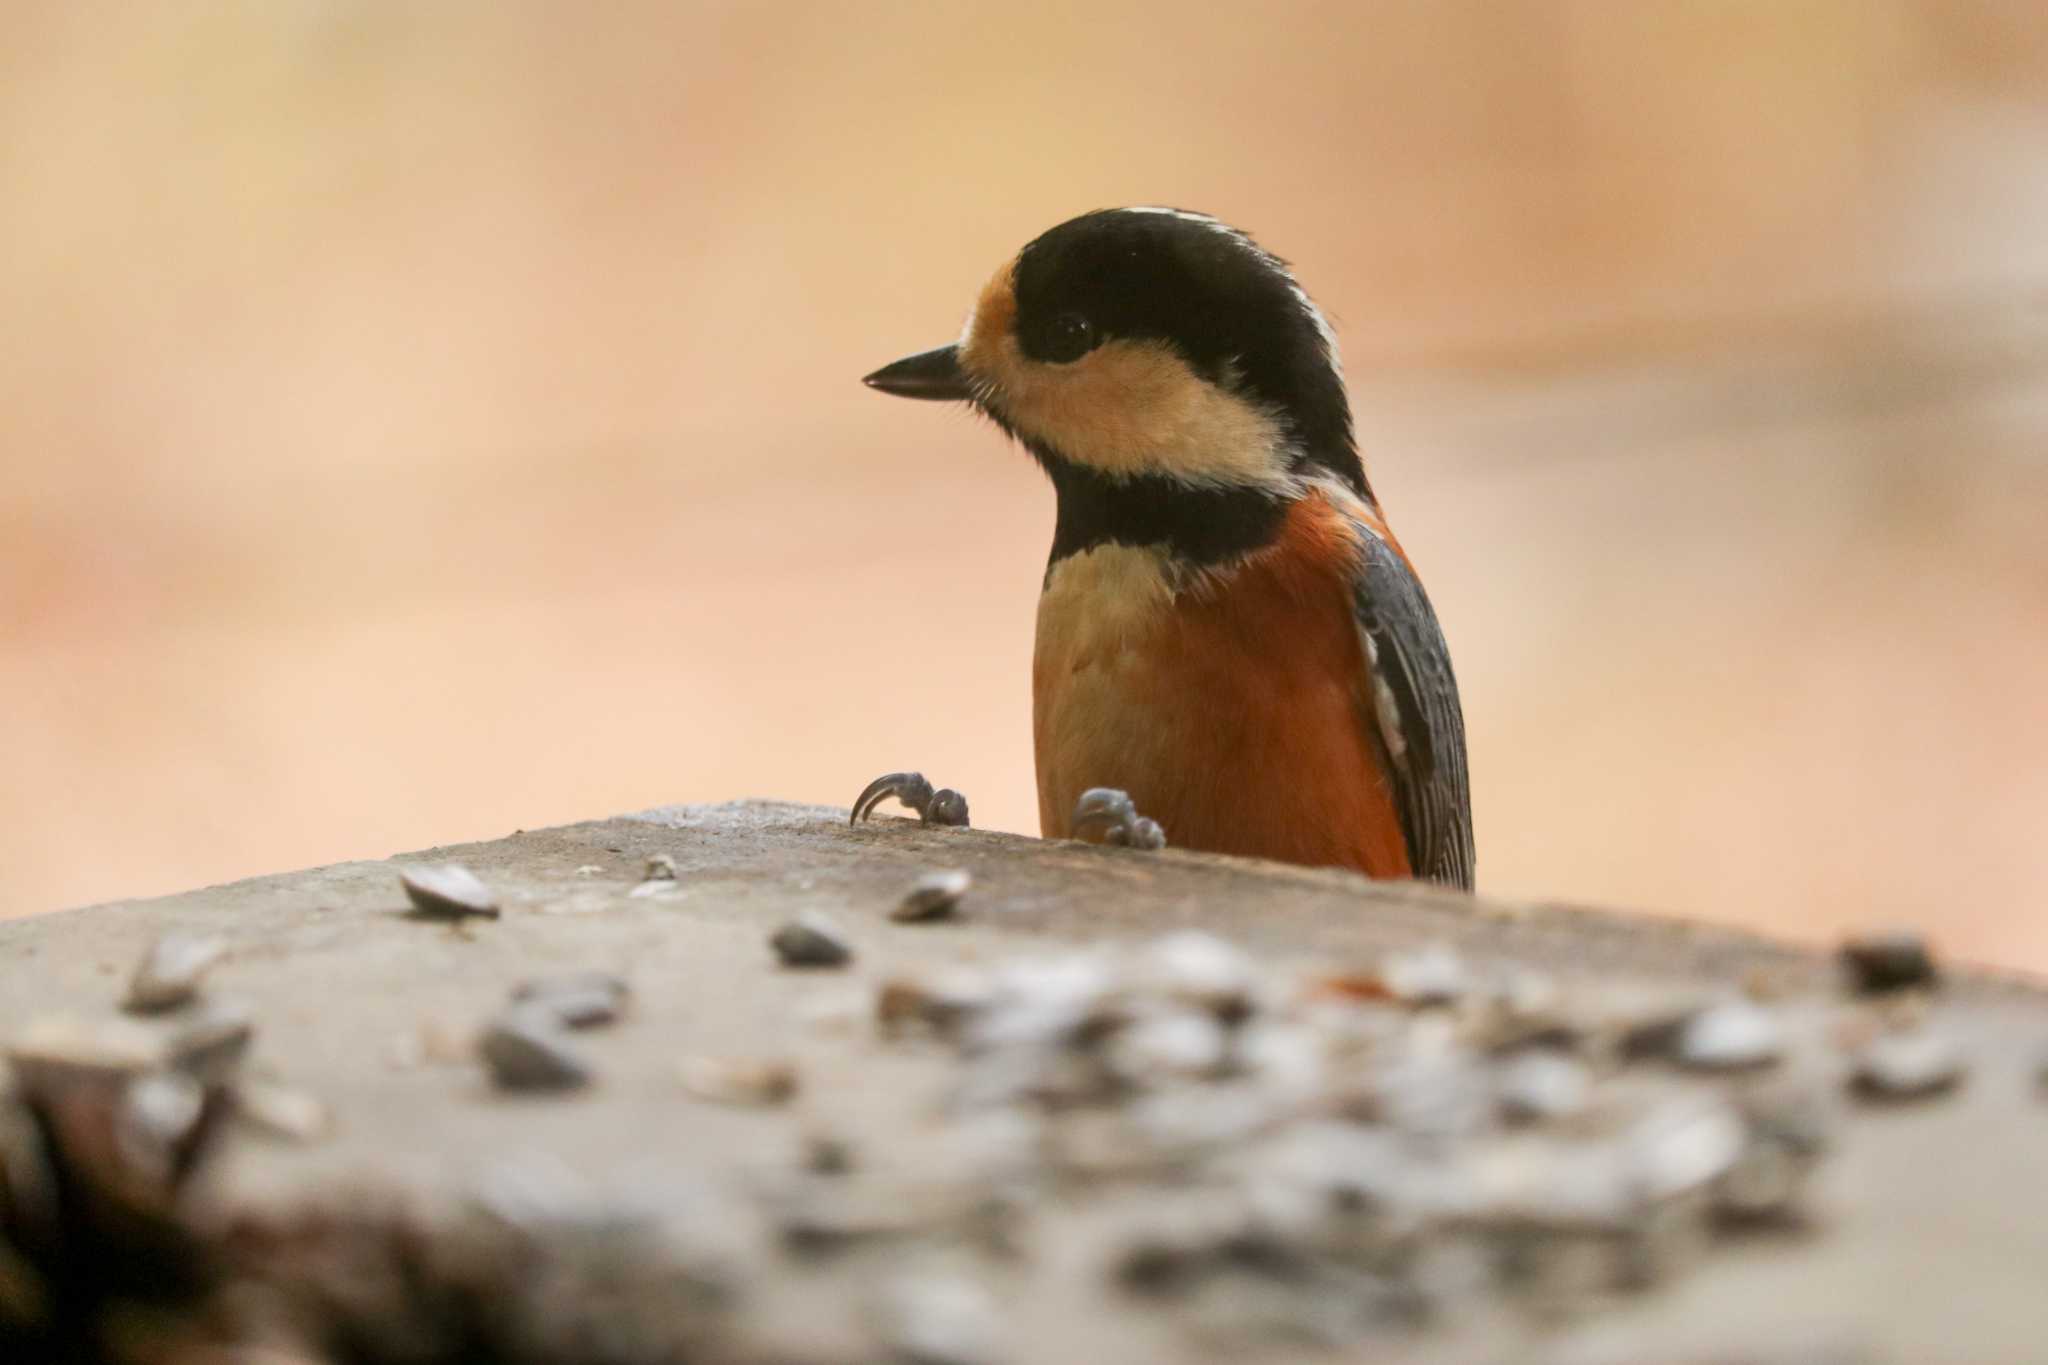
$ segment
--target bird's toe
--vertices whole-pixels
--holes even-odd
[[[930,783],[920,772],[889,772],[870,782],[857,797],[851,810],[849,823],[855,823],[868,818],[882,800],[893,797],[924,819],[936,794]]]
[[[856,799],[851,810],[849,823],[857,823],[870,817],[881,801],[892,797],[918,815],[921,823],[964,828],[969,824],[968,802],[962,792],[949,788],[937,789],[918,771],[886,773],[867,785]]]
[[[1073,837],[1086,839],[1099,834],[1099,842],[1144,849],[1156,849],[1165,847],[1165,832],[1157,822],[1141,815],[1127,793],[1113,788],[1090,788],[1077,801],[1070,825]]]

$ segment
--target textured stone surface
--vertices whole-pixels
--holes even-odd
[[[508,1183],[536,1199],[716,1208],[679,1190],[751,1191],[803,1168],[822,1143],[846,1154],[856,1174],[900,1174],[913,1194],[866,1211],[828,1184],[804,1217],[836,1238],[865,1219],[896,1220],[876,1249],[815,1266],[770,1253],[752,1256],[741,1310],[754,1337],[795,1359],[860,1359],[873,1353],[877,1291],[920,1265],[919,1211],[943,1204],[943,1170],[924,1153],[951,1063],[938,1045],[884,1041],[872,1023],[876,988],[907,973],[960,972],[1091,944],[1138,946],[1175,930],[1201,929],[1235,942],[1262,973],[1306,979],[1372,970],[1388,952],[1448,949],[1480,976],[1526,967],[1553,978],[1562,996],[1628,987],[1677,995],[1765,991],[1794,1034],[1821,1037],[1851,1015],[1829,955],[1681,923],[1548,906],[1506,905],[1311,871],[1170,851],[1153,855],[883,820],[851,828],[840,810],[744,803],[657,811],[370,863],[353,863],[0,925],[0,1034],[13,1038],[34,1017],[116,1011],[132,965],[158,936],[175,931],[220,939],[227,953],[207,980],[208,999],[247,1005],[258,1024],[249,1065],[319,1102],[329,1121],[318,1140],[286,1144],[237,1134],[206,1171],[204,1198],[237,1210],[272,1209],[366,1185],[438,1199]],[[1952,970],[1933,1011],[1971,1064],[1968,1085],[1923,1105],[1852,1108],[1814,1180],[1806,1226],[1726,1239],[1681,1278],[1557,1316],[1491,1297],[1456,1315],[1374,1339],[1373,1359],[1556,1361],[2035,1361],[2048,1324],[2039,1278],[2048,1258],[2048,1112],[2035,1078],[2048,1038],[2048,997],[2029,984]],[[979,1270],[1008,1360],[1179,1360],[1200,1349],[1184,1310],[1123,1291],[1107,1275],[1139,1194],[1080,1186],[1033,1203],[1020,1250]],[[529,1096],[494,1091],[468,1045],[523,980],[582,971],[615,974],[631,984],[633,1011],[615,1027],[575,1036],[597,1079],[582,1092]],[[793,1103],[760,1109],[704,1102],[676,1078],[685,1059],[787,1058],[803,1080]],[[449,925],[409,916],[399,866],[453,860],[475,869],[502,899],[502,919]],[[851,967],[823,974],[781,968],[766,940],[775,926],[805,909],[831,914],[858,949]],[[942,929],[891,922],[906,885],[939,867],[972,874],[975,914]],[[1277,1338],[1231,1348],[1290,1359],[1300,1344]],[[676,880],[642,884],[649,858],[672,858]]]

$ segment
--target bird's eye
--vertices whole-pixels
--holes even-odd
[[[1056,363],[1066,363],[1076,360],[1096,346],[1096,331],[1089,319],[1079,313],[1065,313],[1054,318],[1047,332],[1046,358]]]

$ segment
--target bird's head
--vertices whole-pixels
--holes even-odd
[[[1282,491],[1309,476],[1332,475],[1365,494],[1336,345],[1327,321],[1281,262],[1241,232],[1205,215],[1171,209],[1135,208],[1092,212],[1059,225],[1029,243],[987,283],[957,343],[908,357],[865,377],[868,386],[899,396],[971,402],[1027,446],[1056,475],[1065,468],[1115,482],[1163,480],[1196,489]]]

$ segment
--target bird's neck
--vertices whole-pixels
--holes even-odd
[[[1361,475],[1319,463],[1304,464],[1301,477],[1263,485],[1233,484],[1192,484],[1161,475],[1111,476],[1039,447],[1032,452],[1051,479],[1057,498],[1056,524],[1049,566],[1102,545],[1150,546],[1191,569],[1205,569],[1234,561],[1273,543],[1280,535],[1290,508],[1306,492],[1323,481],[1336,480],[1370,506],[1373,498]],[[1355,453],[1349,456],[1350,471],[1359,470]]]
[[[1191,567],[1201,568],[1240,558],[1272,542],[1278,535],[1295,492],[1285,487],[1191,485],[1164,476],[1144,475],[1113,478],[1072,462],[1041,457],[1056,492],[1057,512],[1050,564],[1104,545],[1153,547]]]

